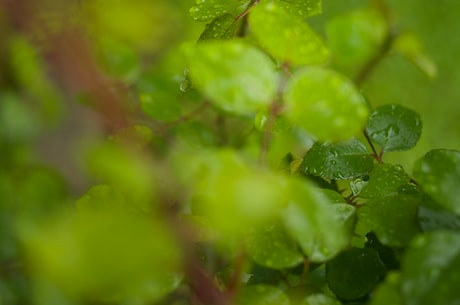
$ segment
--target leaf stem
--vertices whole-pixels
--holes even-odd
[[[237,21],[247,15],[253,7],[254,7],[258,4],[260,0],[256,0],[252,2],[242,13],[235,17],[235,21]]]
[[[384,151],[382,148],[378,154],[377,151],[370,138],[366,131],[363,131],[363,133],[368,143],[371,148],[372,152],[372,156],[373,156],[375,160],[377,160],[378,163],[382,163],[382,159],[384,152]]]

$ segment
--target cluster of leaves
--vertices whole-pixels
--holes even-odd
[[[458,304],[460,277],[460,151],[434,149],[415,162],[411,175],[401,166],[384,163],[385,153],[413,149],[422,134],[422,121],[417,113],[396,103],[372,108],[357,86],[366,79],[377,62],[390,51],[407,58],[432,77],[436,71],[413,36],[392,34],[387,16],[376,8],[368,8],[331,20],[326,29],[328,44],[304,20],[321,12],[321,0],[198,0],[189,12],[193,20],[207,23],[196,44],[186,44],[163,55],[161,64],[141,69],[139,55],[123,45],[128,42],[147,54],[159,52],[159,44],[149,44],[142,33],[137,37],[110,18],[109,13],[95,6],[87,6],[91,16],[99,16],[97,26],[118,33],[101,42],[100,51],[106,73],[131,83],[143,116],[92,146],[82,159],[96,183],[82,196],[70,204],[61,179],[53,172],[43,168],[14,169],[26,158],[20,153],[24,141],[16,136],[30,137],[33,128],[6,120],[13,114],[26,113],[13,98],[2,97],[0,143],[11,156],[0,178],[1,209],[2,261],[26,262],[20,267],[0,266],[9,279],[0,282],[1,301],[22,304],[245,304],[286,305],[379,304],[409,305]],[[141,1],[140,15],[150,11],[148,1]],[[117,0],[115,13],[122,15],[126,7]],[[17,50],[34,50],[27,43],[19,41]],[[177,77],[177,68],[187,67],[184,77]],[[53,85],[38,86],[51,95]],[[138,26],[145,30],[144,19]]]

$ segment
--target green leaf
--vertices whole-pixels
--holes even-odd
[[[329,21],[326,27],[326,32],[331,50],[334,55],[334,59],[339,66],[350,69],[354,69],[358,68],[367,60],[377,52],[385,37],[387,30],[387,25],[385,20],[381,14],[374,10],[358,10],[343,16],[339,16]]]
[[[263,266],[276,269],[280,269],[292,267],[303,261],[303,257],[296,244],[288,234],[282,224],[273,224],[251,229],[248,234],[246,246],[248,253],[255,262]]]
[[[441,232],[424,233],[413,240],[404,258],[402,266],[402,292],[404,300],[404,304],[411,305],[427,305],[438,304],[453,305],[458,304],[460,297],[460,292],[458,287],[460,287],[460,234],[453,232]]]
[[[237,296],[236,301],[236,305],[289,305],[290,303],[288,298],[282,290],[274,286],[264,285],[252,285],[248,286],[242,287]]]
[[[460,216],[456,215],[444,210],[439,210],[422,206],[420,206],[418,210],[418,220],[421,228],[424,232],[428,231],[441,230],[449,230],[460,231]]]
[[[328,199],[321,192],[309,185],[305,181],[297,180],[291,180],[291,200],[284,212],[284,218],[286,227],[293,238],[297,241],[304,252],[312,262],[323,262],[332,258],[348,244],[348,238],[344,222],[338,221],[341,215],[331,208],[332,204],[328,202]]]
[[[288,14],[285,10],[271,2],[260,4],[251,11],[249,21],[252,33],[264,48],[279,61],[289,63],[293,65],[308,65],[323,64],[328,60],[329,52],[321,40],[307,24],[299,18]]]
[[[351,248],[341,253],[335,258],[326,264],[326,276],[330,289],[336,294],[339,299],[348,300],[353,300],[361,298],[367,295],[377,284],[385,272],[385,268],[379,257],[378,253],[374,250],[369,248]]]
[[[400,187],[409,183],[410,179],[409,175],[405,172],[402,166],[398,165],[393,166],[389,164],[377,164],[373,169],[370,174],[368,183],[360,193],[360,197],[367,198],[382,198],[389,195],[398,194]]]
[[[387,275],[384,282],[378,286],[373,295],[371,300],[370,305],[403,305],[405,304],[402,297],[400,290],[400,285],[401,279],[400,273],[392,272]]]
[[[228,39],[233,38],[237,23],[231,15],[227,14],[216,18],[213,21],[206,25],[205,29],[200,36],[199,41],[218,39]]]
[[[382,244],[390,246],[404,246],[420,231],[417,221],[417,209],[419,202],[417,198],[407,195],[400,195],[396,194],[380,198],[371,199],[358,209],[358,216],[359,220],[365,223],[375,233]]]
[[[277,6],[281,7],[286,10],[289,14],[293,15],[297,15],[303,18],[308,17],[315,15],[320,14],[322,10],[322,0],[272,0]]]
[[[373,159],[367,150],[366,145],[355,139],[347,141],[333,144],[329,143],[325,143],[321,144],[317,142],[312,147],[306,154],[303,162],[300,169],[307,174],[338,180],[349,179],[364,175],[369,173],[373,166]]]
[[[328,295],[321,293],[315,293],[307,296],[301,303],[297,304],[298,305],[341,305],[340,301]]]
[[[190,8],[189,12],[192,18],[196,21],[206,21],[211,20],[226,14],[234,14],[248,3],[249,3],[249,0],[196,0],[196,6]]]
[[[285,95],[286,109],[286,116],[295,125],[302,128],[323,140],[346,140],[360,133],[367,120],[368,114],[368,110],[365,100],[354,86],[353,83],[341,75],[331,70],[317,67],[318,68],[308,68],[296,73],[294,77],[289,83],[286,89]]]
[[[232,113],[245,115],[254,114],[266,108],[272,101],[277,90],[278,80],[274,65],[266,55],[254,47],[239,41],[210,41],[204,42],[191,49],[186,50],[190,71],[190,76],[194,84],[219,108]]]
[[[452,150],[437,149],[429,152],[414,165],[414,177],[421,186],[424,191],[442,207],[460,216],[460,152]]]
[[[371,114],[366,128],[366,132],[373,142],[378,144],[385,151],[400,151],[407,150],[414,147],[418,141],[420,137],[422,129],[422,123],[419,115],[413,111],[403,106],[395,104],[391,104],[377,107]]]

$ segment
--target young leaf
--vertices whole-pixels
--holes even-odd
[[[287,233],[282,224],[273,224],[251,229],[248,236],[247,243],[247,249],[248,253],[255,262],[263,266],[276,269],[280,269],[292,267],[303,261],[303,256],[298,249],[297,245]]]
[[[385,151],[403,151],[414,147],[418,141],[420,137],[422,129],[422,123],[419,115],[413,111],[403,106],[395,104],[391,104],[378,107],[371,114],[366,128],[366,132],[373,142],[377,143]]]
[[[361,192],[359,197],[368,198],[382,198],[389,195],[398,193],[400,187],[409,183],[410,179],[409,175],[405,172],[402,166],[398,165],[394,166],[389,164],[377,164],[371,172],[369,176],[369,180],[367,184]]]
[[[286,10],[289,14],[293,15],[297,15],[303,18],[315,15],[321,13],[322,9],[322,0],[272,0],[277,6],[281,7]]]
[[[315,68],[307,68],[297,73],[288,85],[285,93],[286,111],[286,116],[293,124],[298,126],[313,134],[323,140],[347,140],[360,132],[365,124],[368,116],[368,110],[365,100],[351,82],[341,75],[331,70],[317,67]]]
[[[237,24],[234,18],[228,14],[215,18],[211,23],[207,24],[205,29],[200,36],[199,41],[218,39],[228,39],[233,37]]]
[[[272,55],[281,62],[286,62],[295,65],[305,65],[324,64],[328,59],[329,53],[321,40],[305,22],[295,16],[288,14],[285,10],[271,2],[260,4],[251,11],[249,21],[252,33],[264,48]]]
[[[254,114],[261,110],[265,109],[272,100],[277,90],[278,77],[273,64],[267,56],[256,48],[242,42],[243,41],[209,41],[201,43],[194,48],[188,49],[186,53],[190,70],[190,76],[194,84],[219,108],[232,113],[244,115]]]
[[[206,21],[211,20],[226,14],[233,14],[250,1],[248,0],[196,0],[196,6],[190,8],[189,12],[192,18],[196,21]]]
[[[402,269],[402,292],[404,303],[410,305],[457,304],[460,297],[460,292],[458,288],[460,284],[460,235],[456,232],[441,231],[437,232],[427,233],[419,236],[413,240],[403,260]]]
[[[414,171],[414,177],[418,182],[424,191],[442,207],[460,216],[460,152],[452,150],[437,149],[429,152],[415,164]]]
[[[321,144],[317,142],[313,146],[307,153],[301,166],[303,172],[311,175],[324,177],[330,179],[338,180],[349,179],[364,175],[369,173],[373,166],[373,159],[364,144],[355,139],[347,141],[333,144],[329,143],[325,143]]]
[[[358,209],[358,219],[366,224],[375,233],[382,244],[390,246],[404,246],[420,231],[417,221],[417,207],[419,202],[417,198],[407,195],[400,195],[396,194],[385,197],[372,199]]]
[[[323,262],[332,258],[347,245],[348,238],[344,223],[336,220],[341,217],[331,209],[331,205],[325,196],[308,184],[300,180],[291,180],[291,201],[284,213],[285,224],[290,234],[300,245],[304,253],[308,255],[310,261],[315,262]]]
[[[351,248],[341,253],[335,258],[326,264],[326,276],[330,289],[336,294],[339,299],[350,300],[360,299],[369,293],[377,284],[385,272],[385,268],[379,257],[378,253],[374,250],[369,248]]]

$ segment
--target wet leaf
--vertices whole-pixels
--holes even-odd
[[[317,142],[313,146],[307,153],[301,166],[301,170],[307,174],[338,180],[349,179],[364,175],[369,173],[373,167],[373,159],[367,150],[366,146],[358,140],[353,139],[348,141],[333,144],[329,143],[325,143],[321,144]]]
[[[395,104],[391,104],[378,107],[371,114],[365,130],[373,142],[378,144],[384,151],[400,151],[407,150],[414,147],[418,141],[420,137],[422,129],[422,123],[419,115],[413,111],[403,106]]]
[[[350,81],[341,75],[331,70],[323,68],[308,68],[296,73],[288,85],[285,94],[286,112],[286,116],[294,125],[299,127],[323,140],[329,140],[333,141],[346,140],[360,133],[367,119],[368,114],[368,110],[364,99],[358,91]]]
[[[371,172],[369,176],[369,180],[367,184],[361,192],[359,197],[368,198],[380,198],[394,194],[397,194],[401,186],[408,184],[410,180],[409,176],[400,165],[381,164],[377,164]]]
[[[273,63],[265,54],[256,48],[242,42],[243,41],[209,41],[199,44],[194,48],[188,49],[186,53],[190,70],[190,76],[195,86],[199,89],[219,108],[232,113],[244,115],[254,114],[266,108],[273,98],[277,89],[278,78]]]
[[[321,13],[322,9],[322,0],[272,0],[276,5],[283,8],[289,13],[293,15],[297,15],[303,18],[315,15]]]
[[[424,191],[442,207],[460,216],[460,152],[452,150],[437,149],[429,152],[414,165],[414,177],[421,186]]]
[[[289,305],[289,300],[282,290],[274,286],[264,285],[253,285],[249,286],[242,287],[236,298],[236,304],[239,305]]]
[[[449,230],[460,231],[460,216],[451,213],[445,210],[434,209],[428,207],[420,206],[418,210],[418,220],[422,231]]]
[[[285,224],[291,236],[298,242],[304,253],[308,255],[310,261],[315,262],[323,262],[332,258],[347,245],[348,239],[346,227],[344,221],[337,221],[342,215],[331,208],[332,204],[328,202],[327,198],[313,187],[300,180],[291,180],[291,200],[284,213]]]
[[[249,21],[252,32],[263,48],[281,62],[286,62],[295,65],[306,65],[323,64],[328,60],[329,52],[321,40],[305,22],[298,18],[289,14],[283,9],[271,2],[260,4],[251,11]]]
[[[458,288],[460,285],[460,235],[455,232],[434,232],[421,235],[414,239],[404,257],[402,267],[402,294],[406,305],[425,305],[440,304],[453,305],[457,304],[460,297],[460,292]]]
[[[234,18],[231,15],[227,14],[216,18],[211,22],[207,24],[205,29],[200,36],[199,41],[211,40],[216,39],[228,39],[234,36],[235,29],[237,24]]]
[[[335,258],[326,264],[326,276],[330,289],[336,294],[338,298],[345,300],[353,300],[361,298],[367,295],[377,284],[385,272],[385,268],[379,257],[378,253],[374,250],[369,248],[351,248],[341,253]]]
[[[236,14],[239,10],[241,8],[249,2],[249,0],[196,0],[196,6],[190,8],[189,12],[192,18],[196,21],[206,21],[211,20],[226,14]]]
[[[371,199],[358,209],[358,219],[366,224],[370,230],[374,231],[381,243],[390,246],[405,246],[414,236],[420,232],[417,220],[417,209],[419,202],[417,198],[407,195],[400,195],[396,194],[380,198]]]
[[[248,253],[255,262],[263,266],[276,269],[281,269],[295,266],[296,265],[303,261],[303,257],[296,244],[288,234],[282,224],[272,224],[250,230],[247,241],[247,249]]]

